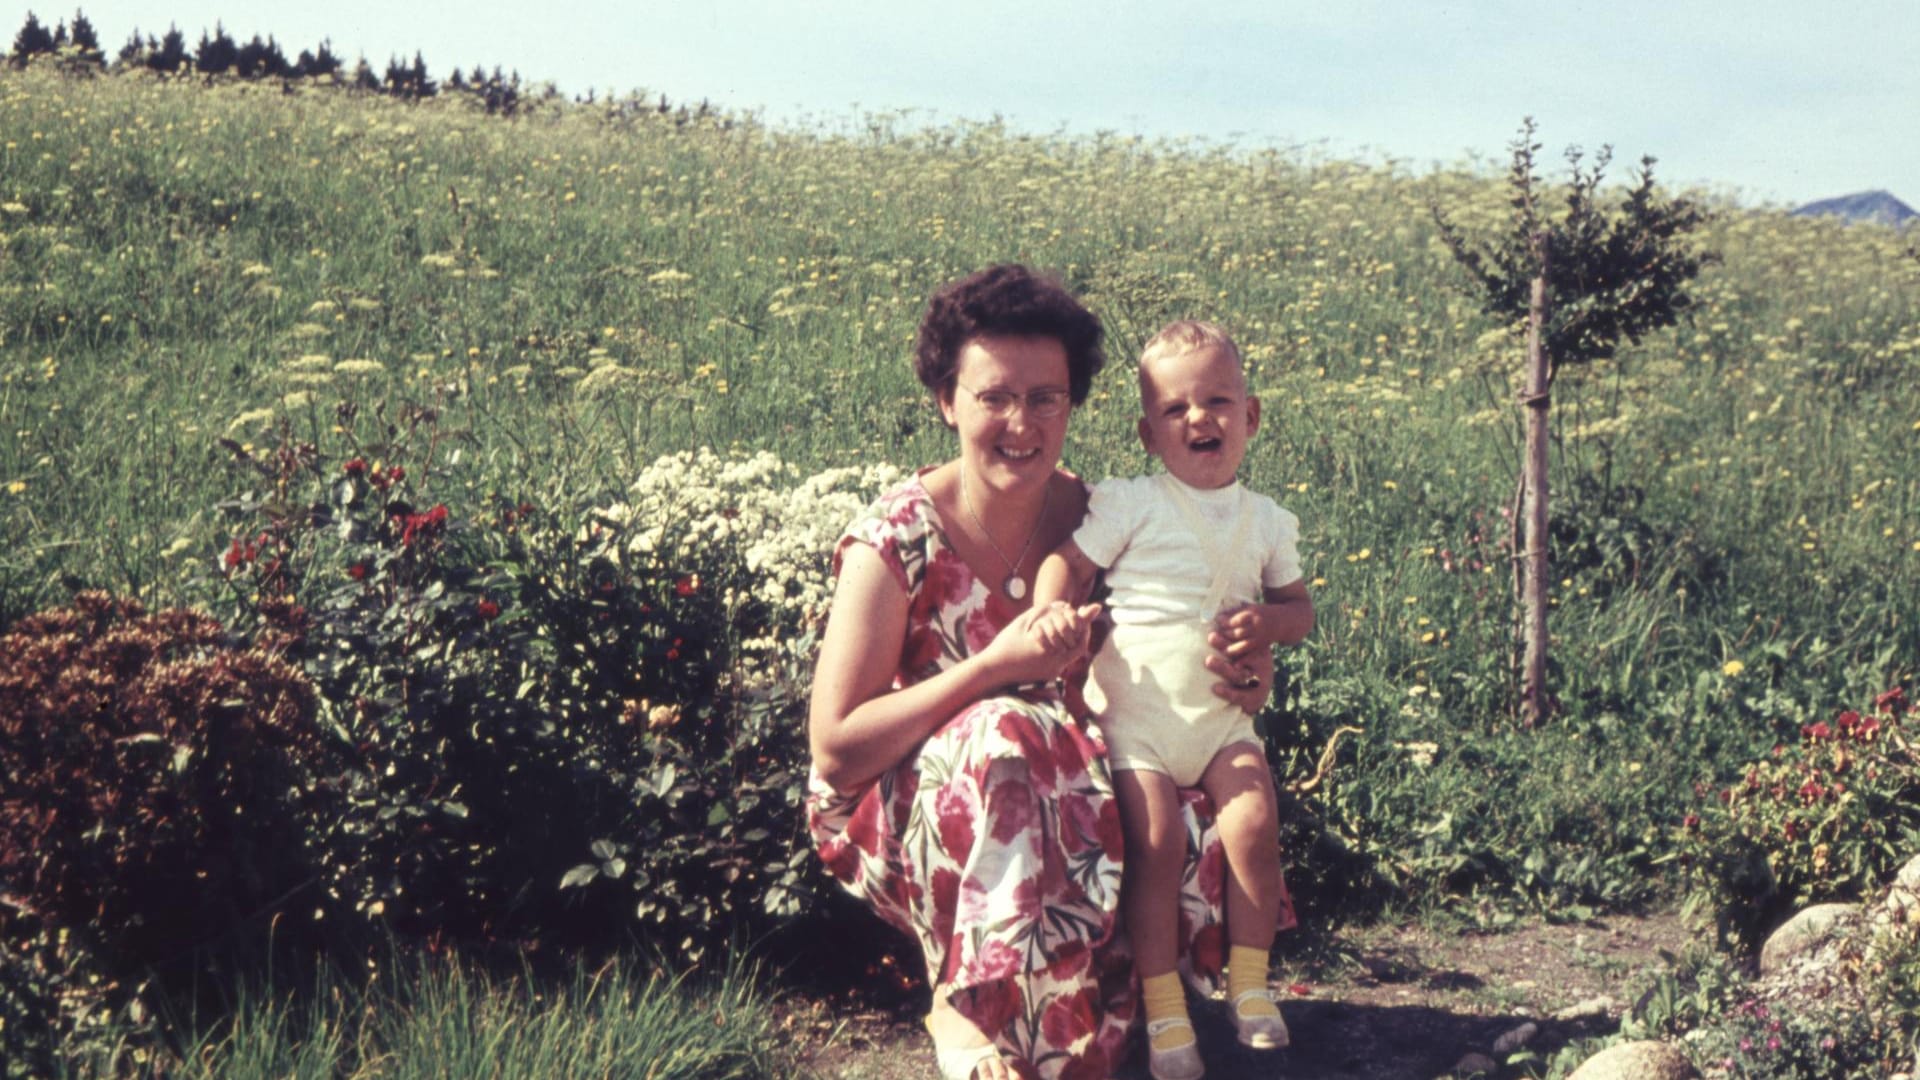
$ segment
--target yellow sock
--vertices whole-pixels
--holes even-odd
[[[1227,976],[1229,1000],[1238,1002],[1235,1009],[1240,1016],[1250,1018],[1257,1016],[1278,1015],[1278,1009],[1267,995],[1256,995],[1241,999],[1240,995],[1251,990],[1263,990],[1267,988],[1268,954],[1266,950],[1233,944],[1230,948]]]
[[[1142,978],[1142,997],[1148,1026],[1160,1020],[1189,1020],[1184,991],[1177,972],[1168,972]],[[1152,1049],[1163,1051],[1194,1043],[1195,1036],[1190,1022],[1184,1027],[1173,1025],[1150,1036]]]

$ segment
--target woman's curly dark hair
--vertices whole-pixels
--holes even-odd
[[[952,392],[960,350],[973,338],[994,335],[1044,337],[1058,340],[1067,352],[1070,400],[1077,406],[1085,401],[1094,377],[1106,362],[1102,349],[1103,330],[1099,322],[1059,281],[1017,264],[1003,264],[987,268],[941,287],[931,297],[919,328],[915,351],[915,370],[920,381],[938,396]]]

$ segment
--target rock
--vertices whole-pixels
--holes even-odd
[[[1838,921],[1858,910],[1858,904],[1827,903],[1809,906],[1795,915],[1773,933],[1762,947],[1759,968],[1762,975],[1777,972],[1790,959],[1812,951],[1826,939]]]
[[[1495,1056],[1510,1054],[1525,1046],[1539,1031],[1536,1024],[1527,1022],[1503,1034],[1493,1043],[1492,1051]]]
[[[1551,1017],[1554,1021],[1563,1023],[1592,1018],[1603,1017],[1620,1008],[1619,1003],[1613,998],[1604,995],[1584,1000],[1555,1012]]]
[[[1886,901],[1886,913],[1896,924],[1903,923],[1920,922],[1920,855],[1916,855],[1902,867],[1890,889]]]
[[[1489,1075],[1497,1071],[1498,1065],[1490,1056],[1476,1052],[1470,1052],[1461,1058],[1450,1071],[1451,1076],[1468,1076]]]
[[[1591,1057],[1571,1073],[1567,1080],[1695,1080],[1698,1075],[1685,1053],[1671,1044],[1655,1041],[1635,1041],[1612,1046]]]
[[[1910,892],[1920,893],[1920,855],[1915,855],[1902,868],[1896,876],[1895,885]]]

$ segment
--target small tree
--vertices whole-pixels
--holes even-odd
[[[1430,208],[1448,250],[1472,278],[1483,311],[1509,327],[1527,321],[1528,377],[1520,399],[1526,415],[1525,452],[1520,480],[1520,511],[1514,521],[1515,584],[1520,603],[1523,654],[1520,712],[1527,724],[1539,723],[1550,712],[1546,687],[1548,554],[1548,445],[1551,384],[1561,368],[1610,358],[1623,340],[1636,344],[1648,333],[1671,326],[1692,303],[1686,287],[1712,255],[1693,252],[1684,238],[1705,220],[1705,210],[1685,198],[1665,198],[1656,191],[1652,157],[1643,158],[1636,180],[1615,208],[1606,207],[1600,189],[1612,152],[1604,146],[1587,168],[1578,149],[1566,152],[1571,176],[1564,192],[1564,210],[1556,220],[1545,210],[1535,162],[1540,146],[1530,117],[1511,147],[1512,162],[1507,181],[1512,212],[1506,229],[1480,243],[1469,242],[1434,203]]]

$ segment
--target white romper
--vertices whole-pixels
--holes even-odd
[[[1181,786],[1193,786],[1220,750],[1240,742],[1259,744],[1250,715],[1211,692],[1219,678],[1205,669],[1206,639],[1220,610],[1262,597],[1262,587],[1282,587],[1300,579],[1297,518],[1274,502],[1235,483],[1220,489],[1196,489],[1165,473],[1105,481],[1094,488],[1086,518],[1073,539],[1090,560],[1106,569],[1113,631],[1093,660],[1084,696],[1107,740],[1113,769],[1159,771]]]

